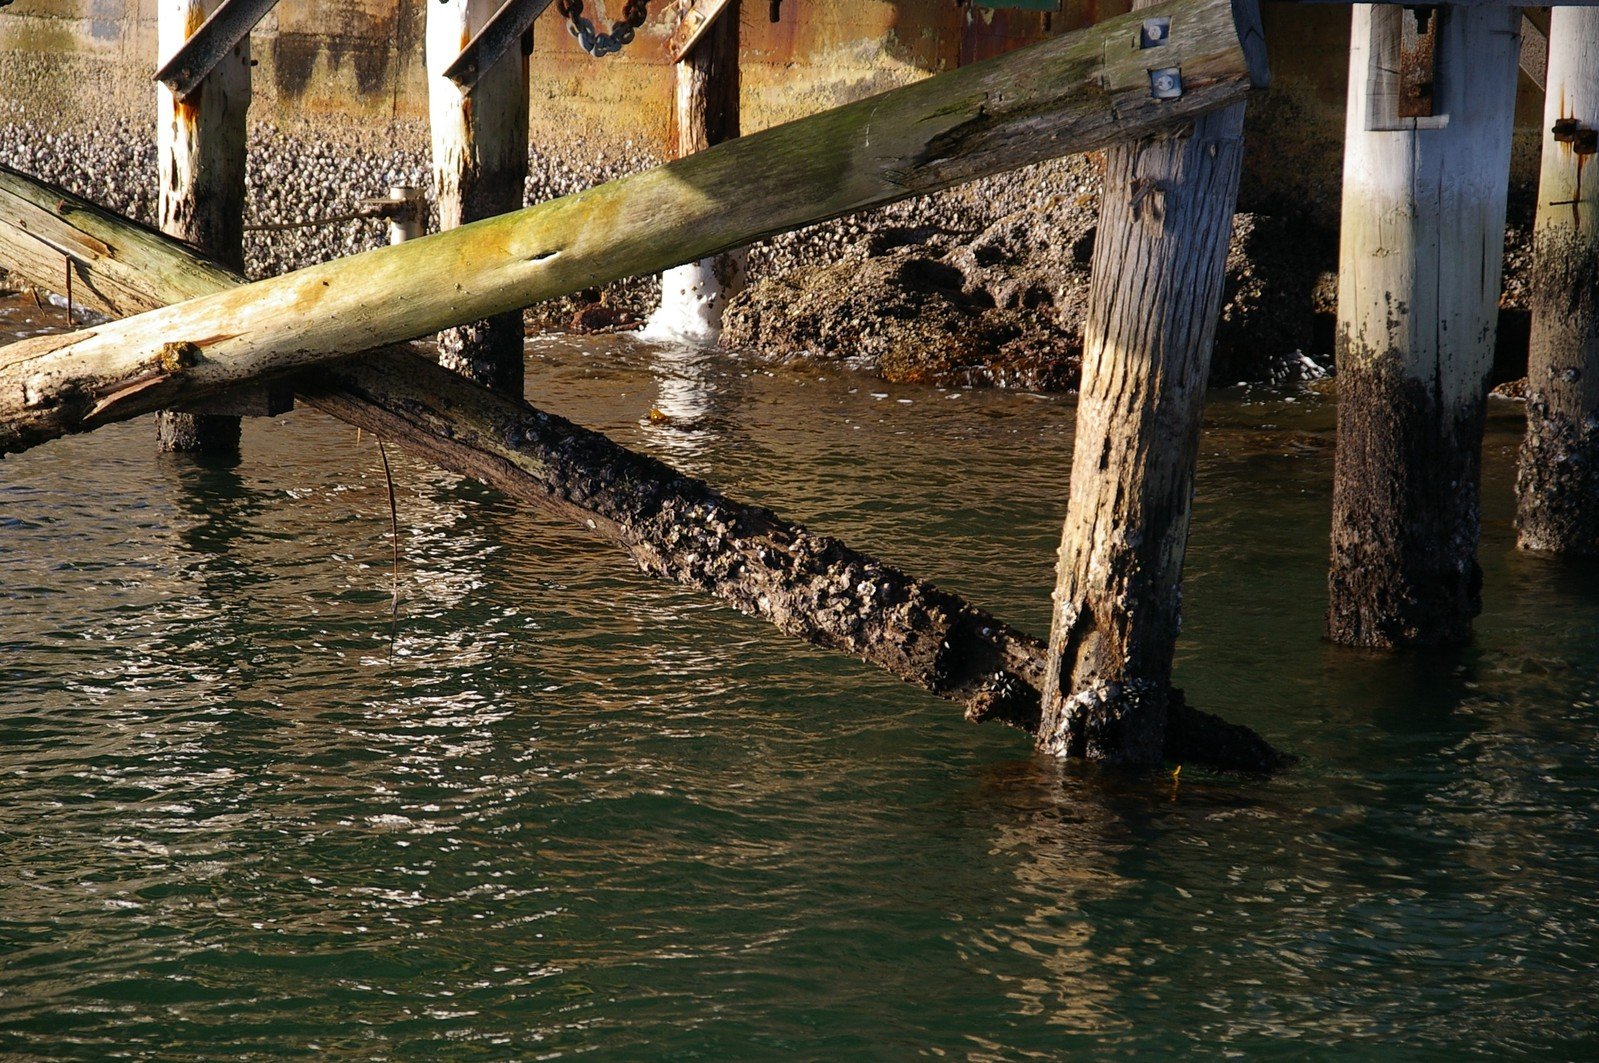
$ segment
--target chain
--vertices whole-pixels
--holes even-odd
[[[627,0],[622,19],[615,22],[609,32],[597,32],[592,21],[582,15],[583,0],[557,0],[557,10],[568,21],[568,30],[578,41],[581,47],[593,57],[600,58],[619,52],[634,39],[636,30],[648,19],[647,0]]]

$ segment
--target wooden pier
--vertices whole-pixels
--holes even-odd
[[[15,344],[0,353],[0,455],[154,411],[221,409],[254,389],[281,382],[307,402],[618,541],[645,570],[699,587],[800,637],[852,653],[968,706],[968,715],[1024,725],[1048,753],[1138,765],[1169,758],[1248,770],[1283,763],[1265,741],[1190,708],[1170,685],[1203,402],[1241,165],[1245,98],[1267,86],[1261,25],[1252,0],[1166,0],[1083,30],[743,138],[739,137],[738,0],[678,2],[677,162],[526,209],[529,36],[549,0],[445,0],[428,6],[427,50],[439,234],[250,284],[239,273],[249,29],[260,3],[163,0],[163,58],[189,95],[162,88],[162,227],[189,249],[11,171],[0,175],[0,265],[47,286],[66,257],[85,303],[126,320]],[[621,277],[662,272],[667,316],[698,316],[711,336],[738,271],[728,253],[764,237],[1049,158],[1107,149],[1070,490],[1048,644],[878,561],[735,500],[523,403],[521,308]],[[1355,4],[1351,33],[1338,322],[1339,418],[1327,627],[1332,640],[1371,648],[1462,643],[1481,604],[1477,563],[1481,441],[1499,290],[1521,9],[1489,1],[1426,8]],[[1595,12],[1574,6],[1552,20],[1528,437],[1520,484],[1523,546],[1582,554],[1599,549],[1599,318],[1593,297],[1599,205],[1580,177],[1596,147]],[[633,41],[629,22],[598,30],[566,2],[556,4],[586,49],[601,57]],[[237,424],[167,420],[170,446],[237,445]],[[440,366],[406,342],[440,330]],[[212,64],[197,79],[183,45]]]

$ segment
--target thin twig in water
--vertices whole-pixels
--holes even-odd
[[[399,534],[395,486],[389,461],[382,439],[377,440],[386,479],[391,522],[391,541],[393,554],[391,616],[397,616],[399,599],[399,578],[400,558],[398,534]]]

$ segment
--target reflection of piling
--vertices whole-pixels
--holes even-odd
[[[1599,159],[1599,66],[1599,9],[1558,7],[1552,11],[1532,294],[1532,329],[1529,353],[1527,428],[1518,481],[1518,528],[1521,547],[1586,555],[1599,554]]]
[[[246,115],[251,96],[248,37],[227,51],[187,97],[180,100],[165,82],[158,85],[159,220],[162,231],[191,243],[226,265],[242,270],[246,150]],[[240,418],[228,414],[164,411],[158,415],[159,446],[166,452],[230,453],[238,449],[240,437]],[[163,63],[180,49],[222,0],[160,0],[158,29],[159,47]]]
[[[672,38],[675,57],[674,121],[676,158],[683,158],[740,135],[739,0],[685,0],[680,5],[680,23]],[[662,303],[649,323],[649,331],[695,342],[713,343],[720,332],[725,304],[744,286],[744,254],[738,250],[674,267],[661,274]]]
[[[1189,135],[1128,143],[1108,149],[1099,227],[1095,247],[1069,498],[1060,550],[1039,745],[1048,751],[1110,761],[1153,762],[1162,758],[1181,599],[1180,585],[1197,457],[1199,429],[1241,165],[1243,103],[1197,118]],[[1181,73],[1161,57],[1176,53],[1172,37],[1185,29],[1169,17],[1145,21],[1139,43],[1154,99],[1181,99]]]
[[[521,48],[511,47],[499,55],[471,87],[464,88],[444,73],[500,6],[499,0],[432,0],[427,5],[427,63],[435,193],[440,231],[518,209],[523,205],[528,164],[529,55],[532,29],[528,30]],[[440,332],[441,364],[494,391],[520,398],[523,387],[523,331],[521,311],[515,309]]]
[[[1458,643],[1469,639],[1471,620],[1480,609],[1480,571],[1477,564],[1480,456],[1487,384],[1493,362],[1521,14],[1514,8],[1461,6],[1426,9],[1356,5],[1352,23],[1343,198],[1337,349],[1339,393],[1328,634],[1334,642],[1375,647]]]

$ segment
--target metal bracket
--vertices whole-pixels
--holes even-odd
[[[1405,7],[1401,16],[1401,38],[1399,44],[1399,77],[1397,107],[1397,118],[1434,118],[1437,75],[1436,41],[1440,12],[1434,7]]]
[[[426,216],[426,201],[421,190],[412,186],[398,185],[391,186],[386,196],[364,198],[359,204],[361,216],[388,219],[390,243],[397,244],[423,235]]]
[[[457,58],[445,69],[444,76],[451,80],[464,92],[470,92],[502,56],[530,30],[538,17],[550,6],[551,0],[506,0],[467,44]]]
[[[1419,9],[1388,3],[1372,4],[1367,69],[1367,105],[1364,125],[1367,131],[1404,131],[1447,128],[1449,120],[1437,78],[1437,48],[1442,47],[1437,29],[1441,19],[1451,18],[1449,6]]]
[[[1576,155],[1591,155],[1599,153],[1599,130],[1585,125],[1577,118],[1568,117],[1557,120],[1551,127],[1550,136],[1555,143],[1569,144]]]
[[[1176,99],[1184,95],[1180,68],[1170,67],[1150,70],[1149,74],[1152,97],[1156,99]]]
[[[1166,45],[1170,39],[1171,23],[1170,17],[1161,16],[1143,20],[1140,33],[1140,49],[1149,49]]]
[[[674,62],[681,62],[699,40],[714,24],[730,4],[730,0],[691,0],[682,13],[677,26],[668,39],[667,48]]]
[[[228,53],[246,39],[254,28],[274,7],[278,0],[225,0],[155,74],[154,80],[165,84],[178,100],[185,100],[199,88],[205,78]]]

